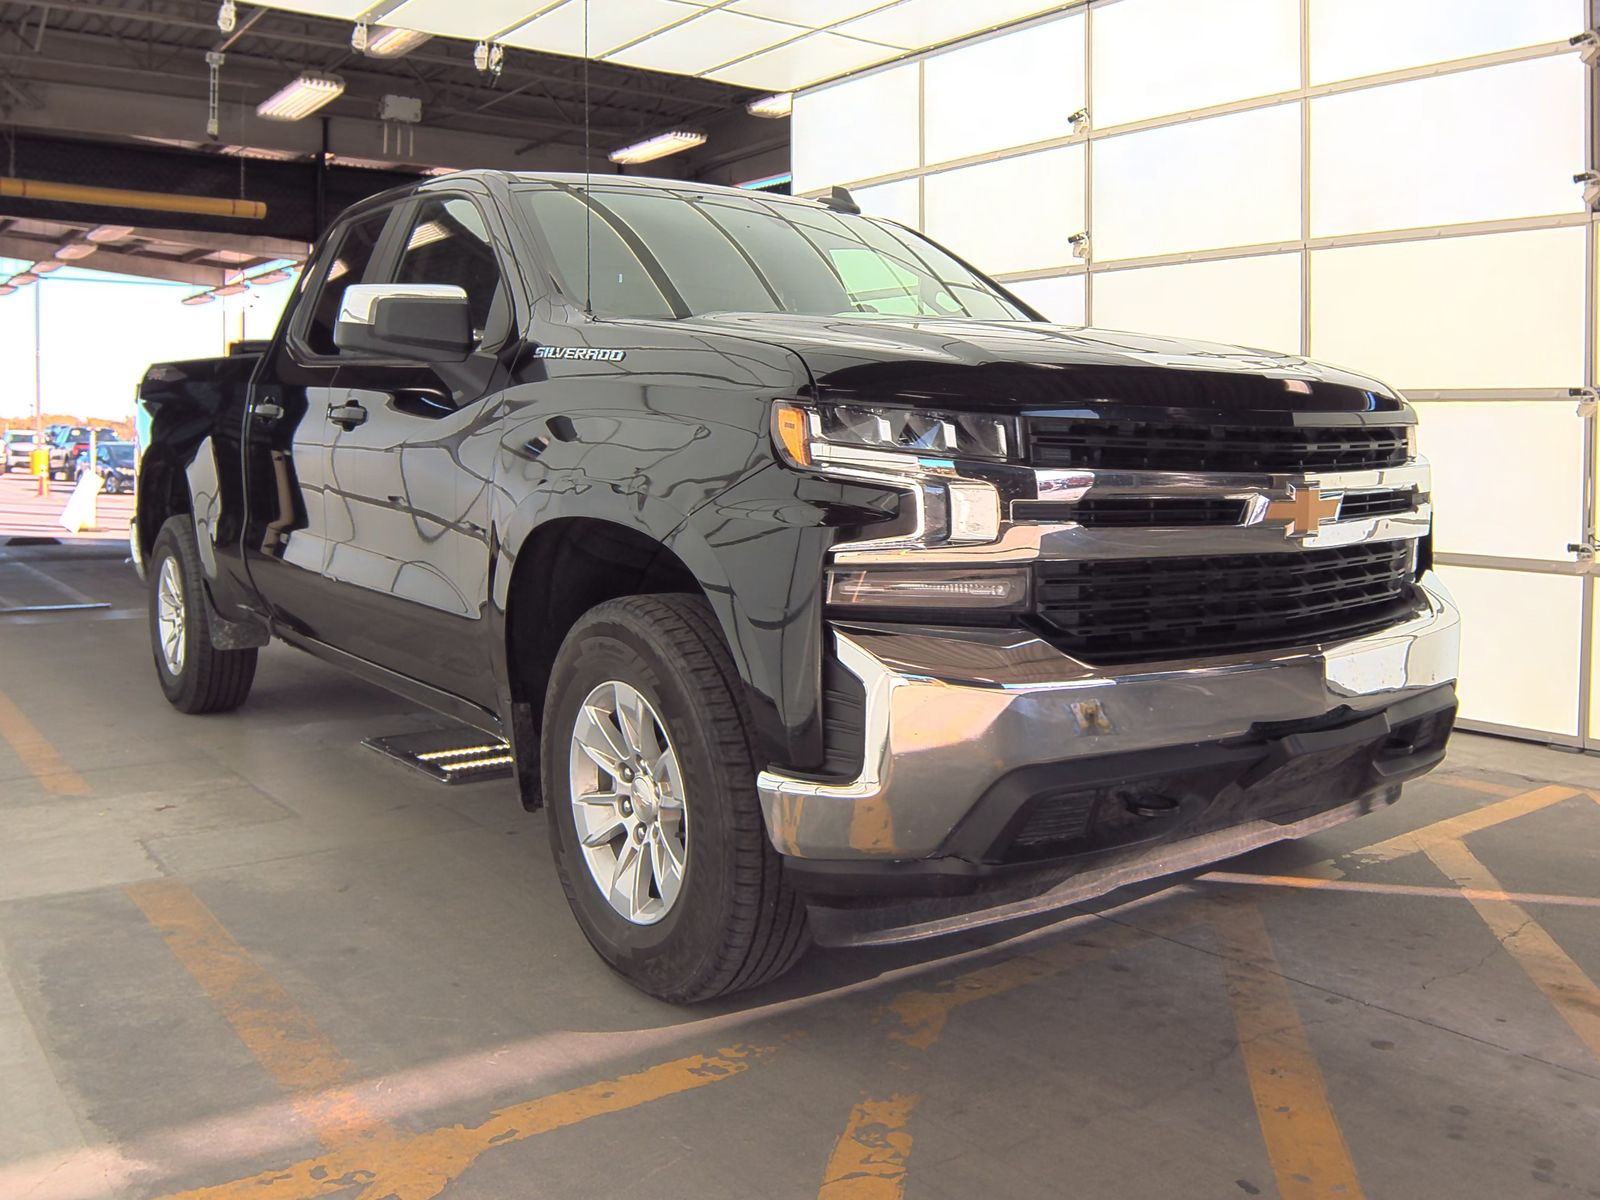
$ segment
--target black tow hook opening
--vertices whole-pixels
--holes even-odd
[[[1182,807],[1180,801],[1169,796],[1153,793],[1132,793],[1124,796],[1124,805],[1129,813],[1142,819],[1151,820],[1176,816]]]

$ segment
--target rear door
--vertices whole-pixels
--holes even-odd
[[[468,296],[477,347],[465,362],[431,364],[346,358],[335,389],[350,418],[331,431],[326,576],[341,598],[332,637],[340,647],[411,678],[489,707],[494,701],[487,642],[482,632],[488,573],[487,471],[472,465],[462,448],[475,433],[499,423],[492,399],[504,385],[516,339],[515,298],[501,250],[506,240],[492,205],[466,191],[430,190],[407,206],[388,266],[372,281],[460,285]]]
[[[254,384],[245,430],[246,520],[242,546],[251,580],[277,622],[288,631],[326,642],[330,613],[338,605],[326,579],[329,430],[328,410],[335,401],[341,354],[333,339],[333,328],[345,288],[378,271],[387,231],[398,210],[391,205],[348,218],[317,252],[284,329],[271,348]]]

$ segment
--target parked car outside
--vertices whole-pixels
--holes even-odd
[[[21,429],[15,429],[4,432],[4,454],[0,458],[0,472],[8,472],[15,471],[26,472],[30,469],[32,451],[38,443],[34,431]]]
[[[134,489],[137,465],[134,445],[129,442],[117,441],[97,442],[94,469],[102,478],[104,491],[111,494],[131,493]],[[77,456],[72,477],[75,483],[88,468],[88,453],[86,449]]]
[[[85,426],[65,426],[55,437],[51,445],[49,471],[51,480],[59,478],[71,480],[77,477],[77,465],[80,455],[86,455],[92,435],[96,441],[104,440],[108,442],[119,440],[115,430],[104,428],[92,428]]]

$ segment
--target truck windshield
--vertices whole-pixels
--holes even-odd
[[[927,317],[972,317],[1012,321],[1032,319],[989,282],[922,237],[887,222],[771,198],[599,183],[588,189],[562,185],[527,187],[517,193],[552,245],[561,292],[580,305],[589,286],[595,314],[606,317],[677,318],[717,312],[779,312],[812,315],[869,315]],[[593,258],[586,266],[586,238]]]

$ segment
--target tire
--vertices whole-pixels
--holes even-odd
[[[692,1003],[765,983],[791,969],[809,945],[805,907],[784,880],[781,860],[768,840],[756,792],[756,755],[740,681],[707,602],[697,596],[666,594],[621,598],[591,609],[571,630],[557,655],[546,696],[542,741],[542,784],[556,866],[573,915],[597,954],[638,988],[671,1003]],[[574,735],[600,728],[580,711],[604,711],[608,696],[622,708],[620,683],[644,699],[655,726],[635,740],[666,744],[677,769],[659,768],[643,785],[628,784],[573,750]],[[681,850],[681,880],[670,903],[660,877],[654,881],[639,920],[624,913],[602,889],[606,854],[629,848],[631,822],[651,822],[641,848],[672,872],[656,842]],[[587,832],[599,836],[607,819],[619,822],[622,830],[610,846],[580,846],[574,790],[590,787],[623,795],[614,812],[604,803],[583,808]],[[606,727],[628,739],[620,719]]]
[[[204,591],[204,579],[192,524],[187,516],[174,516],[163,524],[153,544],[147,576],[150,590],[148,619],[153,656],[162,690],[173,707],[190,714],[226,712],[238,708],[248,696],[256,670],[258,651],[254,648],[223,651],[213,647],[208,630],[209,613]],[[176,622],[163,626],[163,612]],[[175,642],[168,635],[175,630],[179,633]]]

